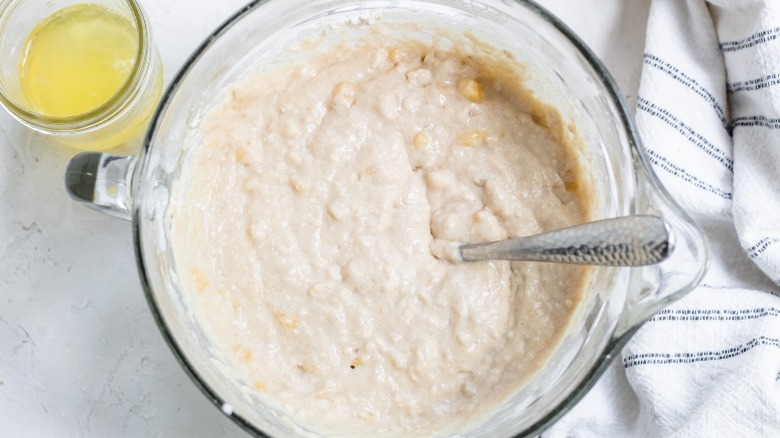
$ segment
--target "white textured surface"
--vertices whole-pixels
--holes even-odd
[[[139,284],[128,223],[106,217],[71,202],[63,190],[63,173],[67,160],[75,153],[26,130],[3,111],[0,115],[0,323],[0,435],[14,437],[85,436],[241,436],[241,432],[194,387],[167,348],[152,319]],[[648,0],[547,0],[539,2],[565,21],[603,59],[632,106],[641,66]],[[168,0],[161,2],[141,0],[152,23],[168,81],[190,53],[212,29],[245,3],[241,0]]]

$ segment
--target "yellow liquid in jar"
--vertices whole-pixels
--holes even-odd
[[[25,44],[25,54],[20,67],[21,89],[31,109],[47,116],[60,117],[74,116],[88,112],[102,105],[118,92],[128,78],[136,60],[139,44],[137,31],[129,20],[101,6],[90,4],[81,4],[59,10],[38,24],[28,37]]]

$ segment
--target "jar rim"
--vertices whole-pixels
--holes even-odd
[[[70,116],[48,116],[29,109],[25,106],[20,104],[5,91],[4,87],[0,86],[0,103],[7,108],[12,115],[35,128],[40,128],[56,132],[88,131],[109,120],[126,109],[134,94],[134,90],[142,82],[144,75],[143,67],[148,64],[147,60],[149,51],[149,32],[143,11],[136,0],[119,0],[126,4],[130,9],[138,40],[138,47],[132,69],[120,88],[108,99],[98,106],[88,111]],[[21,3],[13,0],[0,1],[0,26],[4,26],[9,17]]]

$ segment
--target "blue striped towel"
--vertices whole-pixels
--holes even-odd
[[[712,263],[702,285],[682,300],[655,315],[636,334],[591,392],[543,436],[548,437],[652,436],[672,437],[727,436],[731,437],[780,436],[780,224],[780,0],[653,0],[649,18],[642,76],[637,102],[636,120],[644,145],[659,178],[674,196],[704,228],[712,245]]]

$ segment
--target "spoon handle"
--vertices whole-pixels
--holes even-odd
[[[662,218],[648,215],[635,215],[591,222],[532,236],[487,243],[467,244],[460,247],[463,261],[495,260],[533,261],[610,266],[640,266],[658,263],[664,260],[672,250],[673,244],[669,228]]]

